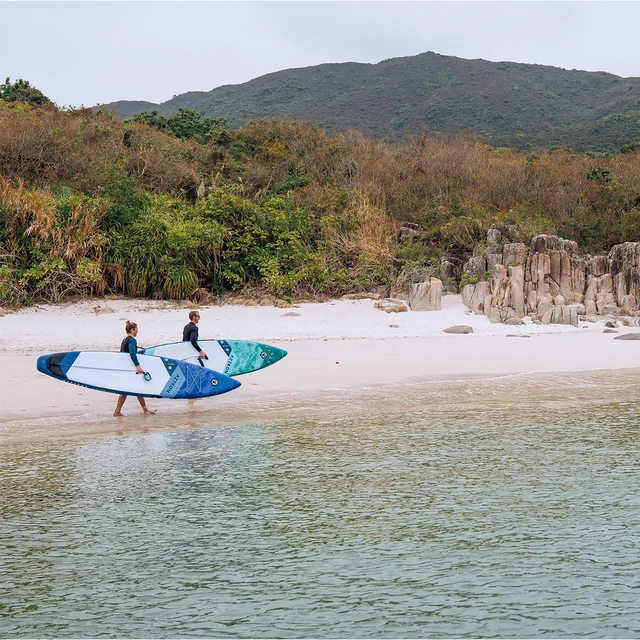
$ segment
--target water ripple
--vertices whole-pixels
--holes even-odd
[[[0,450],[1,505],[0,513],[0,635],[14,637],[321,637],[325,638],[476,637],[637,637],[640,633],[640,569],[638,533],[640,525],[638,402],[554,404],[552,411],[490,399],[483,403],[434,406],[412,402],[401,411],[212,428],[100,438],[86,441],[18,443]]]

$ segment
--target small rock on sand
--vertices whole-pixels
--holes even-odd
[[[374,305],[374,308],[382,310],[387,313],[398,312],[407,312],[408,308],[404,301],[396,299],[390,298],[386,298],[377,301]]]
[[[354,293],[346,294],[341,297],[342,300],[362,300],[367,299],[378,300],[382,297],[379,293],[366,292],[362,293]]]
[[[473,327],[466,325],[455,325],[443,330],[444,333],[453,334],[468,334],[473,333]]]

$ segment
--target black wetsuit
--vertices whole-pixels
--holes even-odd
[[[122,341],[120,351],[123,352],[129,353],[134,364],[134,365],[139,366],[139,361],[137,355],[137,342],[135,338],[131,336],[126,336],[124,340]]]
[[[202,351],[197,341],[198,337],[198,328],[196,324],[190,321],[183,329],[183,341],[190,342],[195,349],[199,352]]]

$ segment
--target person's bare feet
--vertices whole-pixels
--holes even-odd
[[[156,414],[156,410],[151,410],[145,407],[143,411],[144,411],[144,414]]]
[[[113,416],[116,417],[124,417],[122,413],[120,412],[114,412]]]

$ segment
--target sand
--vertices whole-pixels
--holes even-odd
[[[159,414],[143,419],[134,398],[124,404],[125,419],[111,417],[117,396],[60,382],[35,371],[38,354],[83,349],[119,349],[126,318],[139,323],[138,343],[142,346],[177,341],[188,318],[188,308],[174,303],[133,300],[92,300],[71,304],[23,309],[0,318],[0,443],[14,440],[21,433],[42,437],[83,433],[118,433],[130,428],[143,430],[209,423],[255,420],[268,413],[322,411],[323,401],[339,411],[341,397],[350,390],[367,390],[368,403],[379,397],[402,397],[403,390],[418,381],[489,380],[535,372],[550,373],[559,382],[574,379],[583,371],[631,369],[640,366],[640,341],[621,341],[603,332],[604,322],[580,323],[580,327],[526,324],[518,326],[492,325],[486,317],[468,313],[457,294],[443,297],[443,310],[431,312],[388,313],[375,309],[373,300],[343,300],[281,308],[262,306],[215,306],[201,308],[200,337],[263,341],[286,349],[290,355],[272,367],[239,377],[242,387],[224,396],[194,401],[148,400]],[[441,330],[457,324],[473,326],[473,335],[447,335]],[[620,334],[640,329],[621,327]],[[107,307],[114,312],[101,313]]]

